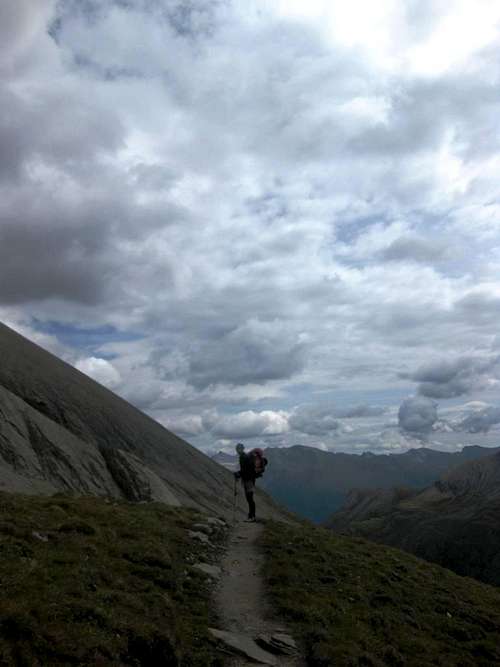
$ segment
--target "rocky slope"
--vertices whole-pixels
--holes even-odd
[[[72,491],[81,494],[107,495],[134,501],[157,500],[172,505],[185,505],[228,515],[233,510],[233,482],[231,473],[110,391],[0,323],[0,489],[34,494]],[[280,512],[263,493],[258,506],[262,515],[274,515]]]
[[[271,494],[276,500],[296,513],[317,522],[325,521],[331,513],[342,506],[351,490],[358,488],[377,489],[398,486],[421,489],[431,484],[448,470],[466,461],[491,455],[494,450],[478,447],[465,447],[461,453],[447,453],[425,448],[411,450],[403,454],[379,455],[370,454],[356,455],[325,452],[309,447],[297,446],[285,449],[270,448],[265,451],[270,464],[259,485]]]
[[[434,484],[420,492],[402,490],[353,492],[344,507],[327,521],[328,526],[337,532],[365,537],[410,551],[419,556],[447,567],[462,575],[472,576],[496,585],[500,585],[500,452],[491,456],[469,462],[450,471]]]

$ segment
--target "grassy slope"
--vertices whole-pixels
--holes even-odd
[[[188,562],[213,559],[216,549],[209,550],[188,538],[187,531],[200,516],[196,511],[156,505],[133,505],[95,498],[74,499],[62,496],[38,498],[0,493],[0,665],[42,665],[179,665],[204,667],[219,664],[208,636],[210,591],[205,576],[189,568]],[[46,541],[32,534],[36,532]]]
[[[363,540],[339,537],[326,530],[308,526],[296,527],[273,523],[267,526],[262,545],[266,554],[265,574],[273,602],[289,623],[291,628],[303,642],[309,665],[316,667],[371,665],[376,666],[394,665],[424,667],[428,665],[461,666],[500,665],[500,590],[460,576],[400,551]]]
[[[210,588],[205,577],[188,567],[191,562],[217,560],[218,548],[210,549],[190,540],[186,531],[203,517],[195,511],[154,504],[135,505],[94,498],[38,498],[0,493],[0,665],[52,666],[69,665],[169,665],[183,667],[216,667],[222,664],[206,628],[215,621],[210,612]],[[325,530],[314,527],[268,523],[262,545],[267,555],[265,571],[272,599],[305,647],[309,665],[317,667],[353,665],[470,666],[500,664],[500,590],[457,575],[399,551],[362,540],[338,537]],[[222,546],[223,534],[213,541]]]

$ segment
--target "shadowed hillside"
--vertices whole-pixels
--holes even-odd
[[[300,527],[273,523],[266,532],[263,544],[267,559],[265,573],[272,598],[296,637],[302,640],[308,665],[315,667],[386,667],[391,665],[409,667],[490,667],[500,664],[500,590],[428,563],[402,551],[360,539],[341,537],[326,530],[306,525]]]
[[[420,492],[401,490],[353,492],[345,506],[331,517],[326,524],[335,531],[347,534],[364,536],[376,541],[399,547],[450,568],[460,574],[476,577],[487,582],[500,585],[500,452],[491,456],[469,462],[450,471],[433,485]]]
[[[58,494],[52,498],[0,493],[0,577],[2,588],[0,603],[0,664],[9,666],[58,667],[70,665],[120,667],[124,665],[205,667],[218,664],[207,629],[210,610],[210,586],[205,575],[196,568],[197,562],[215,559],[225,539],[225,525],[190,509],[167,507],[161,504],[134,504],[97,498],[71,498]],[[190,528],[202,521],[211,521],[210,545],[190,538]]]
[[[0,323],[0,486],[3,490],[48,494],[59,491],[112,496],[134,501],[155,500],[172,505],[182,504],[217,512],[231,513],[233,500],[233,483],[231,474],[206,456],[110,391]],[[275,513],[274,504],[263,495],[258,505],[262,515]]]
[[[36,667],[74,665],[204,667],[220,667],[234,664],[226,649],[212,638],[209,628],[221,623],[211,597],[214,587],[211,569],[218,571],[229,533],[223,522],[195,510],[153,503],[137,504],[100,498],[72,498],[59,494],[49,498],[0,493],[0,579],[3,587],[0,602],[0,664]],[[487,667],[500,663],[500,590],[458,575],[397,550],[358,539],[346,538],[307,524],[286,524],[272,521],[265,524],[260,546],[267,594],[283,622],[288,625],[310,667],[383,667],[389,665],[459,667]],[[230,598],[225,612],[229,618],[234,612]]]

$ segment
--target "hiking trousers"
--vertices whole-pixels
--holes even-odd
[[[253,479],[243,480],[242,481],[245,493],[245,497],[247,501],[249,510],[248,513],[248,519],[254,519],[255,517],[256,508],[254,499],[255,483]]]

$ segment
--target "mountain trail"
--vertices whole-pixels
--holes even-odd
[[[240,522],[232,530],[227,549],[221,563],[222,575],[216,593],[216,604],[222,630],[212,630],[213,634],[225,645],[228,653],[238,653],[227,658],[227,667],[243,667],[266,664],[278,667],[303,667],[306,663],[297,651],[294,655],[279,654],[276,645],[286,650],[289,645],[294,643],[283,622],[276,618],[266,599],[263,578],[261,574],[264,556],[259,549],[257,543],[264,527],[261,523],[250,523]],[[262,648],[267,642],[269,651]],[[254,641],[259,638],[259,642]]]

